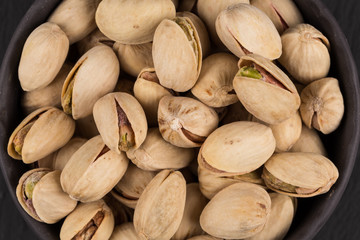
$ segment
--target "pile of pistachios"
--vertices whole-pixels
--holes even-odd
[[[281,239],[285,237],[295,215],[298,198],[312,197],[328,192],[339,176],[338,169],[329,159],[318,133],[329,134],[339,126],[344,113],[344,103],[337,79],[327,76],[330,68],[329,41],[319,30],[303,22],[303,17],[292,0],[172,0],[63,0],[52,13],[46,22],[34,29],[25,42],[18,69],[18,76],[22,90],[22,108],[28,115],[11,134],[8,145],[8,154],[14,159],[21,160],[32,169],[22,175],[16,190],[18,201],[26,212],[37,221],[52,224],[65,218],[60,231],[60,239],[78,240],[101,239],[144,239],[155,240],[178,239]]]

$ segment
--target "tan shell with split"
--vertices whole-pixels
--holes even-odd
[[[14,159],[23,160],[23,162],[27,164],[32,163],[54,152],[66,144],[71,138],[75,129],[75,122],[63,112],[56,108],[50,107],[44,107],[33,112],[24,119],[13,132],[9,139],[7,150],[9,155]],[[26,135],[23,141],[22,153],[21,157],[14,149],[13,141],[18,132],[27,125],[30,121],[34,121],[34,123]]]
[[[216,27],[216,31],[219,37],[226,47],[234,54],[239,57],[243,56],[249,53],[255,53],[271,60],[279,58],[282,53],[282,48],[281,39],[274,25],[265,13],[264,13],[255,7],[248,4],[239,4],[231,6],[219,13],[215,23]]]
[[[304,152],[317,153],[322,155],[326,157],[327,155],[326,150],[317,131],[314,129],[310,129],[304,125],[302,127],[301,134],[298,140],[293,146],[290,150],[290,152]]]
[[[137,234],[135,230],[134,226],[132,222],[127,222],[129,223],[124,223],[116,227],[115,228],[110,238],[110,240],[141,240],[141,239]]]
[[[203,230],[209,234],[216,237],[228,239],[243,239],[254,235],[262,230],[270,215],[271,205],[271,200],[269,194],[262,188],[256,184],[246,183],[236,183],[227,187],[214,196],[206,206],[203,211],[200,217],[200,224]]]
[[[233,82],[234,88],[240,101],[247,110],[257,118],[269,124],[277,124],[291,117],[298,109],[300,105],[300,97],[294,85],[284,72],[269,60],[258,55],[252,54],[252,55],[240,57],[239,68],[250,65],[254,62],[275,78],[284,88],[282,88],[274,84],[268,83],[261,79],[256,79],[238,75],[236,75]]]

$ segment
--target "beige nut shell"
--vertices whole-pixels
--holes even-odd
[[[301,134],[298,140],[293,146],[290,150],[290,152],[304,152],[317,153],[326,157],[327,155],[326,150],[317,131],[314,129],[310,129],[304,125],[302,127]]]
[[[132,222],[126,222],[128,223],[124,223],[116,227],[115,228],[110,238],[110,240],[141,240],[141,239],[137,234],[135,230],[134,226]]]

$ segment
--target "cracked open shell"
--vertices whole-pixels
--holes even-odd
[[[62,189],[60,183],[60,171],[51,171],[50,169],[42,168],[38,168],[25,172],[20,179],[16,189],[16,195],[20,204],[29,215],[38,221],[52,224],[57,222],[69,214],[76,206],[77,202],[69,197]]]
[[[104,44],[99,46],[96,46],[84,54],[77,62],[67,77],[63,86],[61,96],[61,103],[65,113],[70,114],[75,120],[89,116],[92,112],[92,108],[97,100],[114,89],[117,82],[120,70],[120,66],[116,56],[112,49]]]
[[[135,1],[131,0],[103,0],[99,5],[96,12],[96,22],[98,27],[106,36],[115,41],[125,44],[140,44],[150,42],[152,41],[154,34],[156,28],[163,19],[170,19],[175,17],[176,10],[174,4],[169,0],[156,0],[151,2],[151,7],[148,0],[139,0]]]
[[[50,107],[44,107],[33,112],[24,119],[13,132],[9,139],[8,146],[7,148],[9,156],[15,159],[20,160],[27,164],[32,163],[54,152],[66,144],[71,138],[75,129],[75,122],[63,112],[56,108]]]
[[[280,34],[284,31],[290,27],[294,27],[296,25],[304,22],[303,18],[299,10],[293,1],[294,0],[251,0],[251,4],[264,12],[272,21]]]
[[[165,140],[176,146],[186,148],[199,147],[205,140],[207,136],[217,128],[219,120],[216,112],[211,108],[199,101],[188,97],[175,97],[165,96],[159,101],[158,115],[159,129],[161,134]]]
[[[233,83],[235,91],[239,99],[248,112],[249,112],[257,118],[269,124],[277,124],[291,117],[298,109],[300,105],[300,97],[293,83],[284,72],[269,60],[264,58],[259,55],[251,54],[251,55],[241,57],[238,64],[240,69],[234,79]]]
[[[216,53],[204,59],[200,75],[198,80],[195,85],[191,90],[192,94],[205,104],[211,107],[223,107],[237,102],[238,99],[234,91],[232,82],[238,70],[237,64],[238,60],[235,56],[227,53]]]
[[[241,121],[223,125],[210,134],[201,147],[198,157],[199,166],[206,168],[219,175],[228,176],[235,175],[239,175],[251,172],[263,165],[271,156],[275,149],[276,143],[272,132],[270,128],[262,124],[253,122]]]
[[[252,53],[258,54],[271,60],[279,58],[282,53],[282,45],[280,36],[274,25],[265,13],[255,7],[248,4],[239,4],[231,6],[219,13],[219,14],[216,20],[216,31],[219,37],[226,47],[234,54],[239,57]]]
[[[330,53],[329,55],[330,44],[328,40],[319,30],[308,24],[299,24],[294,27],[290,28],[283,33],[281,37],[283,52],[279,60],[280,64],[285,67],[288,72],[298,81],[304,84],[308,84],[313,81],[327,76],[330,68]]]
[[[110,93],[99,99],[94,106],[93,114],[96,125],[106,145],[113,151],[117,153],[128,151],[132,149],[137,149],[144,141],[148,130],[146,117],[143,109],[140,104],[136,99],[136,98],[129,94],[121,92],[117,92],[115,93]]]
[[[111,210],[102,199],[94,202],[88,203],[80,203],[75,209],[72,213],[67,216],[61,228],[60,233],[60,240],[84,239],[99,240],[108,239],[111,235],[113,231],[114,227],[114,218],[113,214]]]
[[[115,228],[110,238],[110,240],[141,240],[141,239],[137,234],[135,230],[134,225],[132,222],[127,222],[129,223],[124,223],[116,227]]]
[[[53,81],[60,70],[67,56],[69,48],[69,41],[65,33],[61,30],[59,26],[53,23],[46,22],[35,29],[28,37],[24,45],[21,56],[18,69],[18,75],[22,89],[25,91],[32,91],[46,86]]]
[[[61,185],[64,191],[69,194],[71,198],[84,202],[89,202],[98,200],[105,196],[119,181],[125,173],[129,162],[124,153],[119,154],[109,149],[102,140],[100,135],[89,140],[73,154],[63,170],[61,174]]]
[[[290,152],[304,152],[317,153],[322,155],[326,157],[327,155],[326,150],[317,131],[314,129],[309,129],[307,126],[303,125],[302,128],[300,136],[298,140],[293,146],[290,150]]]
[[[78,50],[79,54],[83,55],[84,54],[92,48],[98,45],[104,44],[112,48],[115,42],[107,37],[97,28],[96,29],[87,35],[87,36],[76,43],[76,46]]]
[[[199,76],[202,64],[202,49],[199,36],[191,20],[186,17],[177,17],[172,20],[165,19],[160,23],[155,32],[152,51],[154,64],[160,83],[163,86],[178,92],[184,92],[190,90],[195,84]]]
[[[263,171],[262,177],[269,188],[274,191],[291,196],[298,197],[311,197],[328,192],[331,187],[336,181],[339,175],[337,168],[329,159],[321,155],[312,153],[279,153],[273,155],[265,164]]]
[[[269,217],[271,208],[271,200],[269,194],[262,188],[256,184],[246,183],[237,183],[229,186],[215,195],[205,207],[200,217],[200,224],[203,230],[209,234],[216,237],[228,239],[241,239],[250,237],[261,231],[264,227]]]
[[[140,197],[134,213],[134,223],[135,229],[141,239],[147,239],[166,240],[171,238],[176,232],[180,225],[184,210],[186,197],[186,183],[184,178],[181,173],[177,171],[163,170],[154,177],[150,183],[149,183]]]

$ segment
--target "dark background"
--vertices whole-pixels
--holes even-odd
[[[315,238],[315,240],[330,239],[337,239],[356,240],[360,239],[360,174],[360,163],[358,160],[354,167],[352,176],[345,192],[339,204],[331,217]],[[360,0],[354,0],[340,1],[338,0],[322,0],[334,15],[348,40],[350,46],[356,63],[357,69],[360,69]],[[21,217],[12,200],[4,181],[1,170],[0,173],[0,240],[5,239],[29,239],[27,240],[39,239],[37,237]],[[27,10],[34,1],[32,0],[0,0],[0,62],[2,62],[3,57],[12,35],[15,30],[17,25]]]

